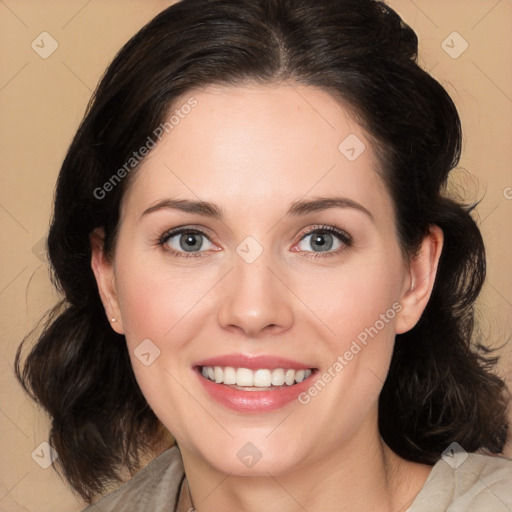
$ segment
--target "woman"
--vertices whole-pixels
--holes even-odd
[[[485,277],[485,256],[481,235],[467,207],[446,196],[446,181],[460,154],[461,134],[458,113],[445,90],[416,64],[417,37],[390,7],[375,0],[184,0],[161,13],[124,46],[103,77],[60,171],[48,247],[57,282],[65,296],[22,367],[18,352],[17,373],[23,385],[52,417],[51,441],[64,474],[75,490],[91,503],[128,469],[134,475],[144,456],[163,450],[170,432],[177,441],[121,487],[91,506],[90,511],[344,510],[353,511],[510,510],[511,462],[499,457],[507,438],[507,389],[491,371],[494,362],[472,347],[473,306]]]

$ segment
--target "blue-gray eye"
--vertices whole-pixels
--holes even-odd
[[[341,248],[344,241],[340,240],[341,236],[339,235],[321,230],[316,230],[304,236],[299,243],[299,249],[308,252],[320,252],[335,251]]]
[[[212,245],[205,235],[192,231],[185,232],[181,232],[168,237],[165,243],[172,249],[176,251],[191,252],[196,252],[211,249]]]

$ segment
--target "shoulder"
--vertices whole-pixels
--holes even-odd
[[[183,463],[178,448],[174,446],[161,454],[143,468],[130,480],[121,485],[118,489],[108,494],[92,505],[86,508],[83,512],[133,512],[133,510],[150,510],[154,512],[167,512],[174,509],[184,475]]]
[[[506,458],[482,455],[481,454],[461,452],[456,454],[452,457],[445,457],[436,463],[423,487],[407,512],[420,512],[436,510],[445,510],[449,512],[461,512],[471,510],[482,512],[510,512],[512,508],[512,461]]]

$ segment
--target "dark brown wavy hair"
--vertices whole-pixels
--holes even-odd
[[[389,6],[377,0],[183,0],[160,13],[122,48],[102,78],[64,160],[58,180],[47,246],[55,283],[65,298],[49,315],[26,359],[19,348],[15,362],[17,376],[25,389],[51,416],[50,442],[59,454],[58,464],[73,488],[87,501],[104,490],[126,468],[133,472],[140,464],[142,453],[164,438],[164,429],[144,398],[134,377],[124,337],[114,333],[107,320],[91,267],[90,232],[103,226],[107,253],[113,255],[121,199],[136,169],[101,199],[95,194],[165,120],[177,97],[209,84],[278,84],[283,81],[322,88],[351,109],[354,116],[371,137],[380,160],[382,174],[394,203],[400,244],[405,255],[412,259],[430,225],[438,225],[444,231],[444,245],[432,296],[418,324],[411,331],[397,336],[391,366],[379,402],[379,429],[384,440],[400,457],[433,465],[450,442],[457,441],[466,451],[502,452],[507,436],[506,410],[509,396],[503,381],[491,372],[497,360],[489,356],[474,328],[474,305],[485,278],[485,254],[481,233],[469,212],[474,208],[447,197],[447,175],[458,164],[461,148],[461,127],[457,110],[444,88],[417,64],[418,37]]]

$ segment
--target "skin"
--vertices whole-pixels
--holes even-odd
[[[395,335],[413,328],[430,298],[443,240],[442,231],[434,225],[414,260],[404,260],[396,234],[392,201],[378,172],[379,164],[365,131],[350,117],[348,110],[326,92],[312,87],[287,84],[211,87],[188,93],[176,106],[193,96],[199,104],[148,154],[122,202],[120,231],[113,259],[103,254],[101,229],[91,234],[92,263],[107,316],[117,318],[112,327],[125,336],[138,383],[155,413],[176,438],[181,450],[193,503],[197,512],[234,510],[257,511],[398,511],[407,508],[427,478],[432,467],[404,461],[391,451],[380,437],[377,424],[378,397],[389,367]],[[295,401],[274,412],[250,414],[229,410],[207,396],[191,366],[202,359],[236,352],[253,355],[270,354],[304,362],[325,372],[362,332],[395,304],[401,304],[401,310],[306,406]],[[163,233],[180,225],[201,228],[207,233],[201,257],[181,257],[170,254],[158,241]],[[296,216],[285,215],[293,201],[341,195],[363,206],[371,215],[356,208],[335,207]],[[144,215],[144,211],[166,198],[211,201],[222,209],[223,219],[163,208]],[[336,243],[330,254],[320,253],[306,234],[320,225],[335,226],[349,233],[353,244]],[[349,161],[337,148],[349,134],[355,134],[367,147],[355,161]],[[263,252],[252,264],[238,256],[236,247],[249,235],[259,242]],[[150,366],[144,366],[133,354],[143,339],[149,339],[162,351]],[[249,441],[261,451],[263,457],[250,469],[240,462],[236,452]],[[179,249],[179,237],[174,237],[171,246]]]

